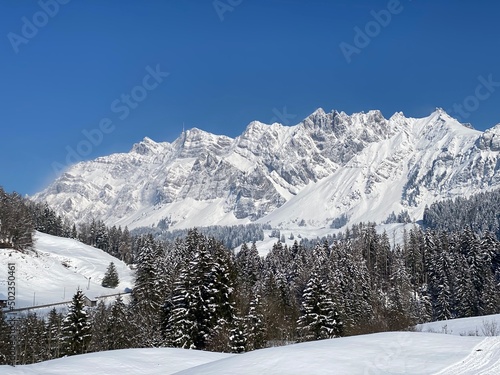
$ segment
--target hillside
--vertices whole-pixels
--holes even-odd
[[[493,315],[488,315],[466,318],[460,318],[443,321],[438,321],[420,324],[417,325],[417,330],[424,332],[445,333],[445,334],[467,336],[467,335],[478,336],[500,336],[500,314],[491,314]]]
[[[198,129],[186,130],[173,142],[156,142],[148,138],[134,145],[130,152],[102,157],[71,166],[44,190],[32,198],[37,201],[46,201],[60,213],[77,222],[94,218],[103,220],[109,225],[134,227],[162,225],[172,228],[184,228],[196,226],[243,224],[253,222],[270,223],[273,227],[292,228],[328,228],[333,220],[345,217],[349,224],[361,221],[383,222],[392,212],[408,211],[411,219],[421,220],[425,205],[445,198],[468,195],[500,186],[498,127],[482,132],[464,126],[440,109],[425,118],[408,118],[399,112],[386,120],[379,111],[350,114],[335,111],[326,113],[320,108],[297,125],[289,126],[252,122],[241,135],[235,138],[211,134]]]
[[[0,270],[0,291],[7,291],[7,262],[16,264],[16,308],[70,301],[77,288],[81,288],[88,297],[92,299],[98,296],[119,293],[133,286],[133,274],[127,265],[101,250],[83,244],[75,240],[48,235],[36,231],[34,250],[26,254],[10,249],[0,249],[0,257],[3,261]],[[101,281],[110,262],[114,262],[118,272],[120,280],[119,286],[114,289],[105,288],[101,286]]]
[[[429,333],[391,332],[357,336],[291,345],[284,347],[269,348],[238,355],[211,353],[202,351],[165,348],[153,349],[133,349],[104,352],[68,357],[36,364],[16,367],[0,366],[3,375],[27,375],[36,374],[57,375],[80,375],[83,368],[88,368],[94,375],[179,374],[228,375],[295,374],[299,375],[330,374],[436,374],[446,375],[473,374],[497,374],[500,369],[500,338],[464,337]]]

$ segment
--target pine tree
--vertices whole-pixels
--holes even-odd
[[[13,345],[12,341],[11,332],[11,328],[6,319],[3,309],[0,309],[0,365],[7,365],[13,363],[12,352]]]
[[[62,323],[63,319],[62,314],[58,313],[54,307],[49,313],[47,321],[45,337],[46,337],[46,359],[53,359],[61,357],[62,333]]]
[[[26,317],[22,318],[18,323],[17,341],[18,363],[23,365],[26,364],[36,363],[47,359],[44,357],[45,351],[45,328],[44,321],[37,317],[36,313],[29,313]]]
[[[119,246],[120,259],[126,263],[127,264],[129,264],[133,262],[133,258],[131,242],[132,242],[130,234],[130,233],[127,226],[125,228],[120,239]]]
[[[151,234],[139,239],[141,243],[137,263],[135,286],[132,293],[132,304],[133,318],[139,337],[135,338],[141,343],[139,345],[147,347],[158,346],[161,340],[160,329],[162,308],[165,297],[165,284],[164,273],[162,269],[163,259],[162,250],[154,240]]]
[[[119,278],[118,273],[115,266],[113,262],[111,262],[108,267],[105,274],[101,284],[103,287],[110,288],[115,288],[118,286],[119,282]]]
[[[435,304],[435,320],[445,320],[453,318],[452,305],[451,285],[450,281],[451,275],[451,271],[447,252],[442,250],[438,257],[438,283],[435,287],[437,294]]]
[[[469,265],[462,255],[457,255],[457,270],[455,298],[456,298],[456,317],[470,317],[475,316],[475,306],[477,299],[475,295],[474,287],[472,281]]]
[[[209,341],[216,341],[220,331],[224,331],[233,326],[233,320],[236,314],[235,311],[233,294],[235,282],[236,270],[233,259],[228,251],[219,243],[214,238],[209,238],[207,244],[209,253],[212,259],[211,267],[205,275],[205,279],[204,298],[208,301],[210,301],[209,306],[211,317],[209,323],[210,337]]]
[[[92,335],[88,347],[88,352],[96,352],[109,350],[111,345],[111,340],[108,334],[108,328],[109,310],[103,300],[100,300],[96,307],[92,309],[90,315],[90,319],[92,327]]]
[[[246,340],[244,332],[243,322],[241,318],[235,318],[233,321],[233,327],[230,331],[229,338],[229,346],[232,353],[244,353],[246,345]]]
[[[328,289],[324,287],[324,283],[320,278],[317,272],[313,272],[303,293],[302,316],[298,319],[297,324],[298,335],[300,341],[308,341],[338,337],[343,334],[343,325],[340,319],[334,303],[331,298]]]
[[[119,295],[112,305],[109,313],[107,330],[108,338],[110,343],[109,350],[132,348],[131,324],[128,318],[127,308],[123,301],[122,297]]]
[[[479,310],[481,314],[495,314],[498,310],[498,305],[500,301],[499,289],[495,279],[494,259],[498,252],[499,246],[492,233],[487,232],[483,237],[480,242],[479,266],[482,277],[482,287],[479,293]]]
[[[90,331],[91,329],[84,303],[84,294],[79,288],[73,297],[71,306],[70,306],[69,311],[63,322],[63,331],[64,353],[68,355],[82,354],[85,353],[91,337]]]
[[[352,243],[349,239],[348,241],[336,244],[332,247],[331,258],[331,271],[329,276],[330,282],[330,290],[341,315],[345,331],[351,334],[359,334],[372,332],[375,324],[374,300],[370,273],[367,266],[367,263],[363,257],[364,248],[358,243]]]
[[[261,259],[258,253],[255,242],[254,241],[249,249],[245,242],[241,247],[241,251],[237,254],[235,259],[239,274],[241,280],[245,291],[249,291],[254,286],[258,279],[261,269]]]
[[[0,246],[5,247],[11,247],[20,250],[29,249],[33,244],[33,240],[32,235],[34,231],[34,226],[32,214],[25,199],[16,193],[8,194],[0,186]]]
[[[244,333],[245,338],[246,342],[246,350],[249,351],[264,348],[266,344],[266,331],[263,313],[263,308],[260,295],[256,293],[251,300],[248,313],[245,318]]]
[[[389,299],[388,305],[389,315],[389,319],[388,328],[391,330],[396,330],[408,328],[412,324],[411,307],[411,297],[412,289],[410,283],[410,277],[404,264],[404,257],[399,245],[394,250],[394,263],[392,269],[392,273],[390,277],[390,287],[388,295]]]
[[[222,248],[220,244],[199,234],[196,230],[189,232],[186,238],[186,246],[189,251],[189,257],[174,285],[172,295],[167,299],[164,324],[164,332],[167,345],[184,348],[205,349],[213,349],[227,347],[227,335],[234,316],[233,293],[234,287],[232,266],[229,253]]]
[[[78,233],[76,227],[77,226],[73,223],[71,230],[70,238],[74,239],[78,239]]]

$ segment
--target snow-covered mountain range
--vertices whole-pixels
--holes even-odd
[[[59,212],[78,222],[94,218],[103,220],[110,225],[126,225],[130,228],[168,223],[172,229],[197,226],[242,224],[253,222],[269,223],[275,227],[290,228],[301,226],[317,228],[328,227],[336,218],[348,219],[349,224],[360,221],[382,222],[393,212],[407,211],[412,219],[421,220],[424,207],[434,201],[500,187],[500,124],[482,133],[463,125],[439,108],[426,118],[407,118],[400,112],[387,119],[378,111],[348,115],[337,111],[327,113],[320,108],[295,126],[286,126],[276,123],[269,125],[254,121],[236,138],[211,134],[195,128],[184,132],[172,143],[153,141],[147,137],[133,146],[130,152],[107,156],[73,165],[44,190],[32,198],[38,201],[46,201]]]

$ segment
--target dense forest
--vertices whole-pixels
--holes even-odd
[[[500,238],[500,189],[488,192],[480,193],[475,194],[468,198],[460,197],[434,203],[425,209],[423,219],[423,226],[430,229],[448,231],[460,231],[467,227],[476,233],[485,233],[486,231],[494,233],[499,240]]]
[[[228,352],[241,352],[276,345],[382,331],[405,330],[421,322],[482,315],[500,312],[500,244],[493,233],[486,230],[475,232],[468,226],[459,231],[423,230],[416,226],[404,234],[402,242],[392,247],[387,233],[377,234],[374,224],[356,224],[341,235],[318,241],[296,241],[290,247],[277,240],[266,257],[259,257],[255,243],[243,243],[237,252],[229,250],[219,241],[194,229],[172,241],[164,241],[147,234],[133,236],[126,230],[116,229],[116,238],[111,234],[115,231],[96,222],[77,227],[60,219],[44,206],[25,202],[27,209],[20,210],[30,218],[33,228],[54,230],[54,221],[61,233],[99,246],[136,266],[136,281],[129,303],[120,297],[110,304],[99,303],[95,308],[84,307],[82,290],[76,291],[70,309],[64,315],[54,310],[47,316],[39,316],[33,313],[23,316],[17,323],[17,338],[14,344],[7,332],[8,316],[0,312],[0,363],[12,363],[14,353],[19,364],[36,362],[67,355],[115,349],[164,346]],[[14,236],[2,232],[2,240],[15,248]],[[9,200],[19,205],[23,198]]]

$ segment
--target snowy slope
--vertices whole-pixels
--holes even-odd
[[[287,229],[294,229],[303,226],[317,229],[328,228],[333,220],[345,214],[351,224],[361,221],[383,222],[391,212],[407,210],[413,219],[420,220],[424,207],[434,201],[500,187],[500,125],[483,133],[464,126],[440,109],[422,119],[408,118],[399,112],[386,120],[379,111],[350,114],[335,111],[327,113],[319,109],[297,125],[285,126],[278,124],[267,125],[257,121],[250,123],[242,134],[234,139],[193,129],[184,132],[172,143],[158,143],[148,138],[133,146],[129,153],[115,154],[72,166],[44,190],[32,198],[38,201],[46,201],[59,212],[78,222],[98,217],[110,225],[126,225],[130,228],[155,225],[164,218],[173,229],[197,226],[242,224],[256,221]]]
[[[500,336],[500,314],[492,314],[494,315],[489,315],[467,318],[452,319],[445,321],[439,321],[421,324],[417,325],[417,330],[424,332],[432,332],[466,336],[464,335],[481,336]]]
[[[78,288],[82,289],[86,296],[92,299],[99,296],[123,292],[127,288],[133,288],[133,273],[126,264],[101,250],[83,244],[75,240],[53,236],[36,231],[34,253],[26,254],[9,249],[0,249],[0,291],[7,292],[7,263],[16,263],[16,307],[20,308],[30,306],[69,301]],[[115,289],[105,288],[100,285],[106,270],[110,262],[114,262],[121,282]]]
[[[96,375],[167,375],[206,363],[228,357],[231,354],[226,354],[200,351],[166,348],[133,349],[109,351],[69,357],[57,359],[36,364],[13,367],[7,366],[0,366],[0,374],[5,375],[80,375],[84,373]]]
[[[465,337],[427,333],[403,332],[391,332],[357,336],[298,344],[282,347],[264,349],[237,355],[211,353],[200,351],[173,349],[137,349],[95,353],[63,358],[38,364],[15,367],[0,366],[0,372],[4,375],[30,375],[35,374],[58,375],[79,375],[85,367],[95,375],[169,374],[190,375],[200,374],[207,375],[242,375],[281,374],[294,375],[337,374],[341,375],[368,374],[474,374],[498,374],[500,367],[500,338]]]

